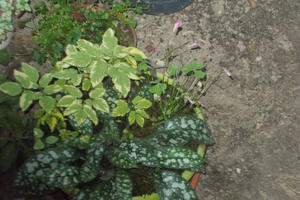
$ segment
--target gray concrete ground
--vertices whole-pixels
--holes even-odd
[[[299,155],[300,127],[300,0],[279,0],[257,1],[257,7],[252,9],[247,0],[195,0],[191,6],[175,14],[164,16],[153,16],[145,15],[139,19],[139,24],[137,29],[139,40],[139,46],[142,50],[148,45],[152,45],[159,50],[150,56],[158,65],[163,64],[161,58],[165,48],[188,41],[201,43],[201,49],[187,52],[181,56],[175,59],[177,63],[197,60],[206,64],[209,76],[214,76],[217,72],[227,68],[232,74],[235,80],[232,80],[224,73],[200,101],[207,107],[204,113],[216,139],[216,145],[208,149],[207,156],[208,166],[206,175],[202,177],[201,183],[197,190],[201,200],[244,200],[248,199],[267,200],[293,200],[300,199],[300,159]],[[182,22],[183,29],[175,38],[171,26],[178,21]]]

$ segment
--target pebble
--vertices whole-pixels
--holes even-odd
[[[240,168],[236,168],[236,172],[239,174],[241,174],[241,169]]]

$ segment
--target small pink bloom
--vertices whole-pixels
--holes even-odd
[[[192,50],[197,48],[201,48],[200,47],[199,43],[195,42],[193,42],[193,43],[189,45],[189,48]]]
[[[182,26],[181,22],[176,22],[173,27],[173,32],[175,33],[179,32],[178,31]]]
[[[196,103],[196,102],[189,98],[187,99],[190,104],[193,105]]]
[[[145,48],[149,53],[152,52],[153,52],[153,53],[157,51],[157,48],[151,45],[147,45]]]

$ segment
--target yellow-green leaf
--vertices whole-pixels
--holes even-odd
[[[126,101],[122,100],[118,100],[114,102],[118,105],[117,106],[113,111],[112,116],[116,117],[119,116],[123,116],[129,112],[130,110],[130,109]]]
[[[82,50],[89,54],[90,55],[94,57],[99,57],[100,53],[100,46],[99,46],[96,44],[94,44],[88,41],[83,39],[79,39],[77,42],[78,47]]]
[[[15,96],[19,95],[22,91],[22,86],[21,88],[20,84],[13,82],[7,81],[9,82],[5,82],[0,85],[0,91],[1,91],[11,96]]]
[[[91,65],[90,66],[90,79],[93,87],[97,86],[100,82],[101,83],[104,77],[107,76],[107,71],[108,65],[105,60],[100,59],[96,61],[93,61]]]
[[[46,119],[46,122],[49,128],[50,128],[50,132],[53,132],[54,131],[56,126],[58,122],[57,118],[53,116],[49,117]]]
[[[130,125],[134,124],[134,123],[136,119],[136,112],[134,111],[130,111],[129,115],[128,116],[128,120]]]
[[[39,74],[36,68],[33,67],[25,63],[22,63],[22,69],[25,74],[29,77],[31,81],[37,83],[37,82],[39,78]]]
[[[105,93],[105,89],[103,88],[97,88],[93,90],[89,93],[90,98],[98,98],[102,97]]]
[[[56,103],[55,99],[49,96],[42,96],[39,101],[39,103],[44,110],[48,112],[52,111],[55,106],[55,101]]]
[[[108,113],[109,111],[109,106],[106,101],[102,98],[96,98],[92,100],[92,104],[95,109],[98,110]]]
[[[60,85],[56,85],[52,84],[53,85],[49,85],[44,88],[43,92],[49,95],[54,94],[59,92],[63,89]]]
[[[44,88],[47,86],[48,86],[48,85],[51,81],[53,77],[52,76],[50,73],[47,73],[43,75],[39,81],[39,85]]]
[[[76,99],[75,97],[70,95],[65,95],[67,96],[64,96],[58,101],[57,106],[62,107],[67,107],[71,105]]]
[[[85,121],[86,121],[88,116],[87,115],[83,110],[79,110],[81,111],[75,113],[74,115],[76,120],[78,124],[79,125],[80,125]]]
[[[19,104],[20,102],[20,107],[22,110],[23,111],[27,110],[30,105],[32,104],[33,100],[33,92],[29,90],[24,90],[20,98]]]
[[[152,104],[151,101],[148,100],[139,96],[138,96],[134,98],[132,102],[137,110],[140,109],[146,109],[150,107],[151,107]]]
[[[48,136],[46,139],[46,143],[51,144],[55,144],[58,140],[58,138],[54,136]]]
[[[37,83],[33,82],[28,75],[22,72],[15,70],[14,71],[14,76],[17,81],[25,88],[28,89],[37,89],[38,87]]]
[[[79,91],[81,90],[73,86],[65,86],[66,89],[69,94],[77,98],[81,98],[83,94],[81,93],[83,92]]]
[[[74,113],[79,112],[81,109],[82,111],[82,106],[81,102],[77,100],[78,101],[76,101],[71,105],[69,107],[68,106],[64,112],[64,114],[65,116],[70,115]]]
[[[132,55],[135,56],[139,56],[144,59],[147,59],[147,56],[140,50],[134,47],[127,47],[127,51]]]
[[[98,123],[98,118],[96,113],[92,108],[91,106],[85,105],[83,106],[83,110],[90,120],[92,120],[95,125],[99,124]]]

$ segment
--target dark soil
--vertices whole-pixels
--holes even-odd
[[[145,51],[151,46],[158,49],[149,52],[151,60],[158,66],[166,64],[162,59],[164,50],[168,47],[189,42],[200,42],[201,49],[192,51],[188,50],[182,56],[175,58],[175,64],[185,63],[194,60],[205,63],[207,67],[208,77],[215,77],[219,72],[223,72],[217,81],[200,100],[205,107],[203,112],[216,140],[216,144],[208,149],[206,156],[208,162],[207,174],[202,176],[202,180],[197,190],[199,199],[206,200],[296,200],[300,199],[300,144],[300,118],[300,0],[279,0],[257,1],[257,7],[252,8],[247,0],[195,0],[192,5],[177,13],[164,16],[155,16],[147,15],[137,16],[138,22],[137,32],[138,36],[138,47]],[[29,61],[28,53],[34,45],[27,28],[16,32],[14,39],[8,50],[17,55],[9,67],[0,66],[0,72],[9,71],[13,68],[18,68],[20,61]],[[178,21],[182,22],[183,28],[176,37],[172,31],[173,24]],[[224,68],[231,72],[233,80],[224,73]]]

